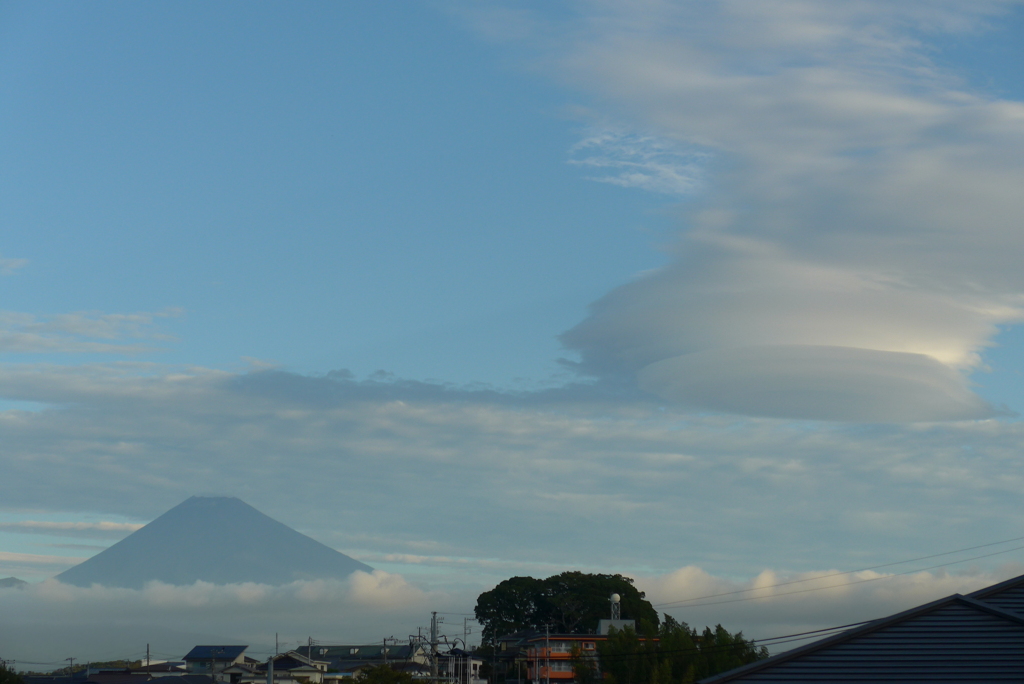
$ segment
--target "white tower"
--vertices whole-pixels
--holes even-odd
[[[617,592],[610,595],[611,611],[611,620],[621,620],[621,615],[620,605],[621,597]]]

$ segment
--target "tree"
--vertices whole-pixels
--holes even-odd
[[[502,582],[492,590],[479,595],[475,609],[475,616],[478,622],[483,625],[482,637],[484,641],[494,643],[497,638],[545,622],[548,616],[549,608],[546,600],[543,581],[530,577],[513,577]]]
[[[0,660],[0,684],[23,684],[23,680],[22,677],[12,670],[8,668],[4,661]]]
[[[356,681],[362,684],[413,684],[413,677],[410,673],[402,671],[397,671],[387,664],[383,664],[362,670],[356,675]]]
[[[606,641],[597,643],[601,671],[606,675],[609,684],[690,684],[701,679],[768,657],[768,650],[744,639],[741,632],[732,635],[719,624],[714,630],[707,628],[700,634],[685,624],[667,616],[660,628],[646,621],[641,622],[639,630],[628,628],[612,631]]]
[[[502,582],[493,589],[480,595],[475,610],[476,619],[483,625],[482,639],[494,643],[500,636],[528,628],[542,631],[549,624],[554,633],[590,633],[596,631],[599,620],[610,616],[609,596],[613,593],[620,594],[622,619],[647,620],[655,625],[659,623],[658,614],[642,592],[636,589],[632,579],[621,575],[591,574],[573,571],[562,573],[543,580],[530,577],[514,577]]]
[[[598,678],[596,663],[594,659],[585,655],[578,645],[573,645],[571,653],[571,662],[574,684],[595,684]]]

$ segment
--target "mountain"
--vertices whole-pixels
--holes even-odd
[[[28,583],[15,577],[8,577],[6,578],[0,579],[0,588],[22,587]]]
[[[100,553],[56,576],[63,583],[81,586],[96,584],[114,587],[140,588],[151,579],[177,585],[191,584],[199,580],[219,584],[250,582],[278,585],[298,580],[344,578],[358,570],[370,572],[372,568],[308,537],[263,514],[237,498],[221,497],[192,497]]]

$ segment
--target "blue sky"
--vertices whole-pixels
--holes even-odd
[[[229,494],[387,573],[329,599],[379,616],[358,639],[399,631],[431,609],[468,610],[477,592],[508,576],[578,569],[631,573],[662,601],[834,570],[848,570],[1020,536],[1024,278],[1021,274],[1024,164],[1024,8],[1012,1],[837,2],[804,0],[481,4],[439,1],[409,3],[5,3],[0,12],[0,466],[0,574],[42,581],[194,494]],[[1022,572],[1020,551],[829,592],[676,615],[766,635],[847,622]],[[282,628],[244,611],[236,594],[197,589],[203,600],[251,626],[220,623],[219,635],[305,634],[300,618]],[[163,599],[121,593],[75,597],[100,613]],[[52,587],[34,595],[33,613],[61,615]],[[291,595],[265,594],[268,615]]]

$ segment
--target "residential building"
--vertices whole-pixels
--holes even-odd
[[[215,682],[231,682],[231,676],[223,672],[233,666],[246,664],[247,660],[244,653],[249,646],[241,645],[197,645],[183,658],[188,674],[203,674],[212,676]]]

